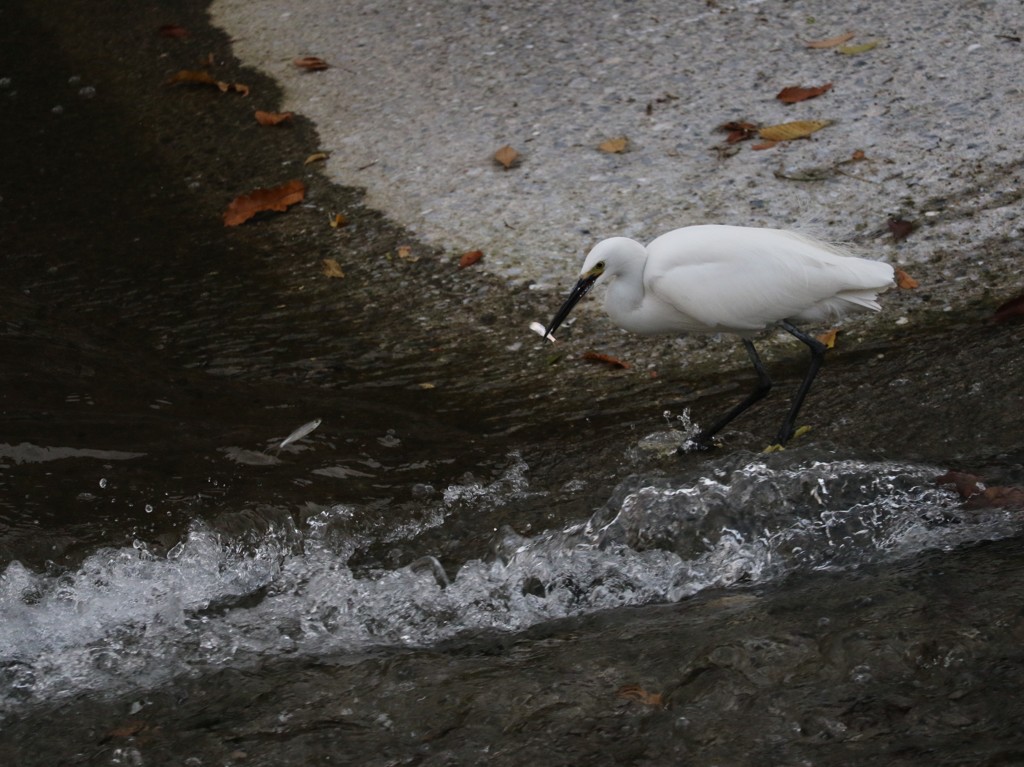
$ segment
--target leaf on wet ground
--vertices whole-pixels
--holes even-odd
[[[984,479],[978,476],[965,472],[950,470],[945,474],[936,478],[935,483],[940,486],[952,487],[964,501],[963,508],[995,508],[1024,509],[1024,488],[1013,486],[986,486]]]
[[[249,87],[240,83],[230,83],[216,79],[210,72],[203,70],[180,70],[165,81],[166,85],[210,86],[215,87],[223,93],[236,92],[244,96],[249,94]]]
[[[517,166],[520,162],[520,156],[519,152],[509,145],[505,145],[496,151],[493,157],[494,161],[502,166],[507,170]]]
[[[604,364],[621,369],[628,369],[631,367],[629,363],[609,355],[592,351],[587,351],[581,356],[585,360]]]
[[[817,97],[832,89],[832,83],[830,82],[822,85],[813,87],[793,86],[783,88],[775,97],[784,103],[793,104]]]
[[[397,246],[395,253],[399,259],[413,263],[417,262],[419,260],[419,256],[414,255],[412,246],[405,244]]]
[[[617,693],[619,697],[638,702],[644,705],[655,707],[662,707],[665,705],[662,693],[653,693],[646,690],[640,686],[635,685],[626,685],[620,688]]]
[[[851,40],[856,34],[852,32],[848,32],[833,37],[814,41],[806,42],[804,46],[814,49],[825,49],[837,47]]]
[[[465,268],[474,264],[481,260],[484,254],[482,250],[473,250],[463,253],[459,261],[458,266],[460,269]]]
[[[997,322],[1005,322],[1024,317],[1024,294],[1020,295],[1001,304],[994,313],[992,319]]]
[[[330,227],[335,229],[342,228],[348,225],[348,219],[343,213],[335,213],[329,217],[329,223]]]
[[[276,126],[291,121],[293,114],[292,112],[285,112],[281,113],[275,112],[269,112],[261,110],[255,110],[254,116],[258,123],[263,126]]]
[[[838,332],[838,328],[833,328],[818,335],[817,339],[820,343],[824,344],[827,349],[831,349],[835,347]]]
[[[327,69],[331,66],[323,59],[316,56],[304,56],[293,59],[293,64],[299,68],[308,71],[322,71]]]
[[[180,25],[176,24],[163,24],[158,29],[158,34],[162,37],[177,39],[181,39],[187,37],[188,33],[187,29]]]
[[[603,152],[607,153],[620,154],[628,150],[629,142],[627,136],[620,136],[608,139],[599,144],[598,149]]]
[[[345,274],[337,260],[332,258],[326,258],[322,260],[322,272],[326,277],[340,279],[345,277]]]
[[[895,280],[897,285],[900,289],[915,289],[919,286],[919,282],[903,270],[899,268],[895,268],[894,271]]]
[[[305,196],[305,184],[298,179],[289,181],[278,187],[268,189],[260,188],[249,193],[238,197],[230,203],[223,215],[224,226],[237,226],[249,220],[259,213],[270,211],[283,212],[293,205],[303,200]]]
[[[304,161],[304,165],[309,165],[314,163],[319,162],[325,161],[329,157],[329,153],[325,152],[317,152],[306,157]]]

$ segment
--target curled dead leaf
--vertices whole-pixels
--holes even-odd
[[[208,72],[203,70],[180,70],[166,80],[166,85],[209,85],[219,87],[219,81]]]
[[[223,215],[224,226],[237,226],[249,220],[260,212],[273,211],[283,212],[289,207],[303,200],[305,195],[305,184],[299,180],[292,180],[279,187],[268,189],[261,188],[240,196],[231,202]]]
[[[493,157],[494,161],[501,165],[507,170],[519,164],[520,158],[519,152],[509,145],[505,145],[496,151]]]
[[[260,125],[267,126],[275,126],[290,121],[293,116],[293,112],[276,113],[278,112],[268,112],[260,110],[255,110],[255,118]]]
[[[832,83],[830,82],[823,85],[815,87],[808,87],[794,86],[783,88],[775,97],[784,103],[791,104],[801,102],[819,96],[828,91],[832,88]]]
[[[593,351],[587,351],[581,356],[584,360],[606,364],[617,368],[628,369],[632,366],[628,363],[611,356]]]
[[[628,148],[629,142],[627,136],[622,136],[614,138],[608,139],[602,142],[598,147],[599,150],[606,153],[624,153]]]
[[[895,280],[899,288],[904,289],[914,289],[919,287],[919,282],[902,269],[896,268],[894,271]]]
[[[322,259],[322,272],[326,277],[331,278],[341,279],[345,277],[345,274],[341,268],[339,263],[336,259],[330,258]]]
[[[297,67],[309,71],[322,71],[328,69],[330,65],[322,58],[314,56],[299,57],[293,60],[293,64]]]
[[[304,161],[304,165],[308,165],[316,162],[320,162],[326,160],[330,155],[326,152],[317,152],[308,156]]]
[[[836,47],[851,40],[856,34],[852,32],[848,32],[829,38],[805,43],[806,47],[814,49],[824,49]]]
[[[788,141],[807,137],[814,133],[831,124],[831,120],[800,120],[761,128],[758,132],[760,137],[767,141]]]
[[[334,213],[329,219],[329,225],[335,229],[347,226],[348,221],[345,215],[341,213]]]
[[[418,256],[413,255],[413,248],[409,245],[401,245],[396,248],[396,254],[399,259],[413,263],[419,260]]]
[[[481,250],[472,250],[464,253],[461,257],[458,266],[461,269],[472,265],[480,261],[484,254]]]

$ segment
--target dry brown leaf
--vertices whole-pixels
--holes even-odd
[[[913,278],[902,269],[896,268],[894,272],[895,279],[898,287],[902,289],[914,289],[919,287],[919,282]]]
[[[992,319],[997,322],[1004,322],[1024,316],[1024,293],[1001,304],[994,313]]]
[[[766,127],[759,129],[759,136],[766,141],[788,141],[807,137],[819,130],[831,124],[831,120],[800,120]]]
[[[899,218],[890,218],[887,222],[887,226],[892,236],[894,242],[899,242],[907,238],[917,227],[916,223]]]
[[[935,479],[936,484],[943,486],[954,486],[957,492],[963,499],[967,499],[982,491],[978,484],[982,481],[980,477],[968,473],[951,470],[945,474],[940,476]]]
[[[419,257],[413,255],[413,248],[409,245],[401,245],[396,248],[396,255],[402,260],[409,261],[410,263],[414,263],[419,260]]]
[[[188,31],[183,27],[177,24],[166,24],[160,26],[158,29],[158,34],[163,37],[180,39],[188,36]]]
[[[304,165],[308,165],[316,162],[320,162],[326,160],[330,155],[326,152],[317,152],[308,156],[304,161]]]
[[[509,145],[505,145],[495,152],[493,158],[498,164],[502,165],[505,169],[509,169],[519,164],[520,158],[519,152]]]
[[[293,63],[295,66],[308,71],[322,71],[328,69],[330,65],[323,59],[315,56],[305,56],[294,59]]]
[[[260,110],[255,110],[255,118],[260,125],[267,126],[275,126],[290,121],[293,116],[293,112],[276,113],[278,112],[268,112]]]
[[[624,369],[628,369],[632,366],[628,363],[608,355],[592,351],[587,351],[581,356],[585,360],[607,364],[613,367]]]
[[[339,263],[336,259],[330,258],[322,259],[322,273],[329,278],[336,278],[340,279],[345,277],[345,274],[341,268]]]
[[[661,693],[652,693],[645,690],[638,685],[627,685],[622,687],[618,691],[618,696],[626,699],[635,701],[649,706],[660,707],[664,706],[663,697]]]
[[[458,266],[461,269],[472,265],[478,262],[484,255],[481,250],[472,250],[464,253],[461,257]]]
[[[776,96],[777,99],[785,103],[790,104],[801,102],[819,96],[828,91],[832,88],[832,83],[830,82],[821,86],[813,87],[808,87],[794,86],[783,88]]]
[[[765,141],[752,145],[751,148],[752,150],[757,151],[769,149],[775,147],[779,142],[777,141]]]
[[[1024,488],[1012,486],[993,486],[987,488],[980,493],[967,500],[964,505],[965,508],[1001,508],[1020,509],[1024,508]]]
[[[303,200],[305,195],[305,184],[299,180],[292,180],[279,187],[268,189],[257,189],[245,195],[241,195],[231,202],[223,215],[224,225],[230,227],[242,224],[261,212],[268,211],[285,211],[289,207]]]
[[[817,339],[820,343],[824,344],[827,349],[831,349],[835,347],[836,340],[838,332],[838,328],[833,328],[818,335]]]
[[[341,213],[334,213],[329,220],[329,225],[335,229],[347,226],[348,221],[345,215]]]
[[[716,130],[726,132],[729,134],[726,138],[727,144],[732,144],[753,138],[759,128],[756,124],[744,121],[731,121],[721,125]]]
[[[848,32],[834,37],[805,43],[806,47],[816,49],[824,49],[836,47],[852,39],[856,34],[852,32]]]
[[[614,138],[608,139],[602,142],[598,147],[599,150],[606,153],[624,153],[628,148],[629,141],[626,135]]]
[[[851,154],[850,161],[858,162],[866,159],[865,151],[858,149]]]
[[[878,46],[881,42],[876,40],[856,45],[837,48],[835,52],[845,55],[858,55],[872,50]]]
[[[180,70],[169,78],[165,83],[169,85],[177,85],[181,84],[190,85],[207,85],[220,87],[221,83],[208,72],[201,70]]]

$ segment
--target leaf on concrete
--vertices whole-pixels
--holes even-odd
[[[329,219],[329,223],[330,227],[335,229],[342,228],[348,225],[347,217],[341,213],[334,213]]]
[[[725,143],[732,144],[742,141],[752,139],[757,132],[758,126],[754,123],[743,121],[731,121],[718,126],[717,130],[728,133]]]
[[[840,35],[825,39],[805,43],[806,47],[814,49],[826,49],[836,47],[851,40],[856,34],[852,32],[848,32]]]
[[[766,141],[787,141],[805,138],[831,124],[831,120],[800,120],[766,127],[759,129],[759,136]]]
[[[329,153],[325,152],[317,152],[308,156],[304,161],[304,165],[309,165],[313,163],[324,161],[329,157]]]
[[[461,257],[458,266],[460,269],[465,268],[474,264],[481,260],[484,254],[481,250],[472,250],[464,253]]]
[[[905,220],[901,218],[890,218],[887,222],[887,226],[890,232],[894,242],[899,242],[907,238],[918,226],[915,222]]]
[[[283,212],[289,207],[303,200],[305,195],[305,184],[299,180],[292,180],[279,187],[268,189],[261,188],[240,196],[231,202],[223,215],[224,225],[229,227],[239,225],[247,221],[260,212],[273,211]]]
[[[629,142],[627,136],[621,136],[609,139],[602,142],[598,147],[599,150],[606,153],[612,153],[619,154],[625,152],[628,148]]]
[[[919,286],[919,282],[902,269],[896,268],[894,271],[895,280],[899,288],[904,289],[915,289]]]
[[[496,151],[493,157],[494,161],[503,166],[506,170],[516,166],[520,163],[520,156],[517,150],[509,145],[505,145]]]
[[[790,104],[801,102],[819,96],[828,91],[832,88],[832,83],[830,82],[823,85],[815,87],[810,87],[794,86],[783,88],[776,96],[777,99],[785,103]]]
[[[293,60],[293,64],[299,68],[308,71],[322,71],[328,69],[330,65],[322,58],[314,56],[299,57]]]
[[[837,53],[845,55],[858,55],[874,49],[880,44],[880,41],[876,40],[860,44],[841,47],[836,49]]]

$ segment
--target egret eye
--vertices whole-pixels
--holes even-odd
[[[605,270],[606,265],[604,261],[599,261],[595,266],[595,270],[601,272]]]

